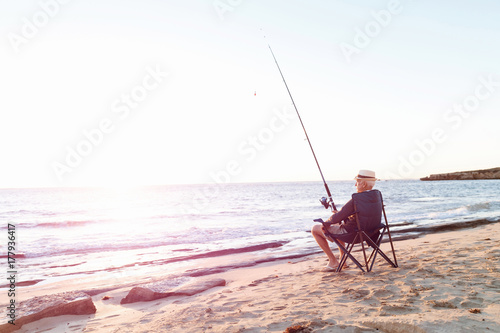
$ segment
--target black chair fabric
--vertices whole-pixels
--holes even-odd
[[[382,214],[382,199],[380,191],[376,190],[371,191],[358,193],[353,194],[352,197],[356,211],[357,216],[361,230],[368,231],[374,230],[379,228],[381,224]]]

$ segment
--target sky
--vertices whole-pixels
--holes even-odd
[[[491,0],[468,1],[288,0],[190,0],[184,1],[80,0],[0,1],[0,116],[0,188],[20,187],[161,185],[166,184],[319,181],[320,175],[295,110],[269,48],[273,51],[306,129],[326,180],[352,179],[360,169],[374,170],[380,179],[414,179],[437,173],[500,167],[500,46],[499,2]]]

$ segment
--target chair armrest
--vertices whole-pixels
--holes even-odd
[[[315,222],[322,223],[325,228],[331,227],[330,226],[334,223],[328,222],[324,222],[324,220],[320,218],[318,219],[312,220]]]

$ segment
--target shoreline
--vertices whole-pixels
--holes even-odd
[[[323,272],[322,267],[327,263],[324,254],[315,254],[300,258],[274,261],[212,274],[211,277],[226,279],[226,286],[213,288],[192,296],[178,296],[147,302],[119,305],[133,286],[149,282],[145,276],[118,287],[112,284],[91,297],[98,311],[92,316],[64,316],[47,318],[23,326],[18,332],[53,331],[63,327],[72,327],[72,332],[119,332],[282,332],[289,327],[299,324],[316,332],[355,332],[357,328],[367,332],[430,332],[444,328],[458,332],[476,330],[500,331],[500,272],[498,259],[500,255],[500,223],[492,223],[466,229],[428,234],[414,239],[396,241],[395,246],[400,268],[393,268],[379,258],[371,273],[362,273],[353,265],[341,273]],[[20,291],[23,295],[38,296],[67,291],[78,285],[80,290],[93,290],[92,279],[65,282],[62,286],[55,283],[23,287]]]
[[[133,268],[134,266],[155,267],[179,263],[194,263],[194,268],[185,270],[171,275],[172,278],[189,277],[199,277],[211,275],[221,272],[253,266],[261,263],[285,260],[293,260],[317,254],[322,253],[313,242],[302,249],[293,249],[292,253],[284,251],[284,248],[291,240],[280,240],[272,241],[268,240],[259,244],[244,246],[236,248],[228,248],[190,255],[184,255],[162,259],[158,258],[125,264],[120,266],[104,267],[92,271],[85,270],[72,272],[46,279],[39,278],[19,281],[15,284],[19,287],[50,284],[55,280],[60,281],[71,280],[80,277],[91,279],[93,275],[97,276],[106,274],[111,275],[125,268]],[[402,229],[398,229],[402,224],[391,225],[391,232],[394,241],[398,241],[422,237],[426,235],[464,229],[470,229],[485,225],[500,223],[500,220],[482,219],[477,219],[425,226],[409,227]],[[197,263],[202,260],[216,261],[227,256],[233,257],[240,256],[245,257],[252,256],[253,261],[249,262],[237,261],[230,265],[222,265],[198,267]],[[267,255],[259,255],[267,249],[280,251]],[[81,265],[79,263],[59,266],[64,268]],[[8,284],[1,284],[0,289],[8,288]],[[311,231],[303,231],[309,233]]]

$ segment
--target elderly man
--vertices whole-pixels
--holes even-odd
[[[342,234],[354,231],[357,227],[355,219],[349,217],[355,213],[352,198],[342,207],[340,211],[334,211],[333,215],[324,222],[332,223],[328,230],[331,234]],[[312,228],[312,234],[318,244],[328,257],[329,261],[325,269],[330,270],[334,270],[338,267],[339,263],[331,250],[324,232],[322,225],[314,225]],[[360,170],[358,174],[355,178],[356,182],[357,193],[359,193],[372,190],[375,184],[375,180],[379,180],[375,176],[375,172],[368,170]],[[340,256],[342,256],[342,251],[340,251]]]

